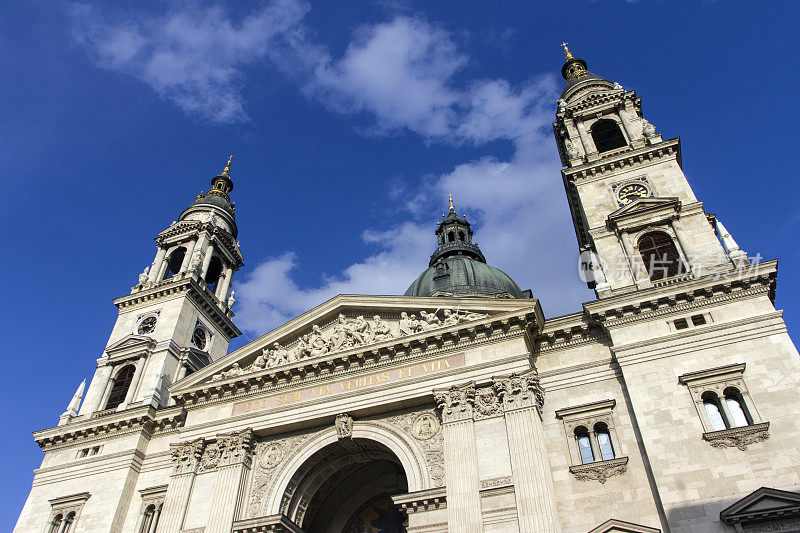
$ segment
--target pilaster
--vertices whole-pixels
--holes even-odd
[[[556,505],[551,469],[546,451],[546,441],[541,416],[544,395],[536,376],[521,376],[513,375],[508,378],[495,381],[495,390],[502,397],[508,438],[520,531],[551,532],[561,531]]]
[[[252,430],[248,429],[243,431],[218,436],[217,443],[219,449],[220,457],[218,466],[217,479],[208,525],[205,529],[210,532],[221,531],[230,531],[234,521],[240,518],[247,478],[252,464],[252,453],[254,445]]]
[[[191,442],[171,445],[172,451],[173,471],[167,491],[158,529],[160,533],[179,533],[183,525],[192,487],[197,473],[197,468],[205,446],[205,441],[201,438]]]
[[[449,390],[434,393],[442,417],[444,442],[444,461],[445,465],[448,526],[450,530],[462,532],[483,532],[480,496],[480,487],[473,417],[473,410],[475,394],[474,383],[459,387],[453,386]]]

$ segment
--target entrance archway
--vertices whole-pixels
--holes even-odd
[[[408,492],[408,481],[400,460],[388,447],[374,440],[364,438],[343,439],[329,444],[311,455],[294,474],[288,484],[281,506],[282,512],[307,533],[339,532],[354,533],[405,533],[406,518],[392,503],[390,495]]]

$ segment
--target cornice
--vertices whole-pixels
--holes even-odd
[[[620,171],[630,170],[667,160],[675,159],[681,167],[680,138],[675,138],[658,143],[622,152],[610,156],[606,156],[597,161],[583,164],[570,168],[562,169],[562,175],[567,182],[578,182],[604,178]]]
[[[210,320],[215,323],[230,340],[242,334],[232,321],[234,314],[221,302],[200,285],[195,275],[188,276],[184,274],[155,283],[134,293],[118,298],[112,301],[120,311],[151,303],[156,300],[170,298],[175,298],[185,294],[201,309],[205,312]]]
[[[768,294],[772,299],[777,273],[777,261],[773,260],[718,274],[714,274],[681,281],[675,284],[653,287],[583,304],[585,314],[590,321],[600,323],[605,327],[609,328],[658,317],[703,306]]]
[[[117,412],[113,412],[96,418],[90,418],[65,425],[34,432],[34,439],[40,447],[48,451],[70,446],[83,441],[97,437],[103,438],[133,432],[142,431],[150,435],[172,429],[184,423],[186,412],[182,408],[174,407],[159,410],[147,405]]]

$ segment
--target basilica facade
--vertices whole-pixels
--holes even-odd
[[[579,532],[800,531],[800,358],[774,303],[777,261],[753,262],[714,215],[706,213],[683,174],[679,138],[666,139],[645,119],[637,93],[592,73],[565,48],[564,89],[555,107],[553,129],[585,279],[597,296],[570,315],[546,318],[534,294],[491,265],[472,239],[472,227],[453,204],[435,230],[435,249],[426,268],[402,296],[339,295],[229,354],[228,343],[240,334],[234,319],[231,280],[243,263],[238,241],[230,164],[156,240],[155,259],[128,294],[114,300],[120,314],[88,386],[81,385],[56,426],[33,433],[45,455],[16,526],[18,533],[121,532],[141,533],[372,532]]]

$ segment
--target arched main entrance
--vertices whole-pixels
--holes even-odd
[[[339,440],[323,447],[310,456],[294,474],[288,484],[281,507],[283,512],[307,533],[339,532],[354,533],[405,533],[406,518],[393,504],[390,495],[408,492],[408,482],[401,461],[389,448],[374,440],[363,438]]]

